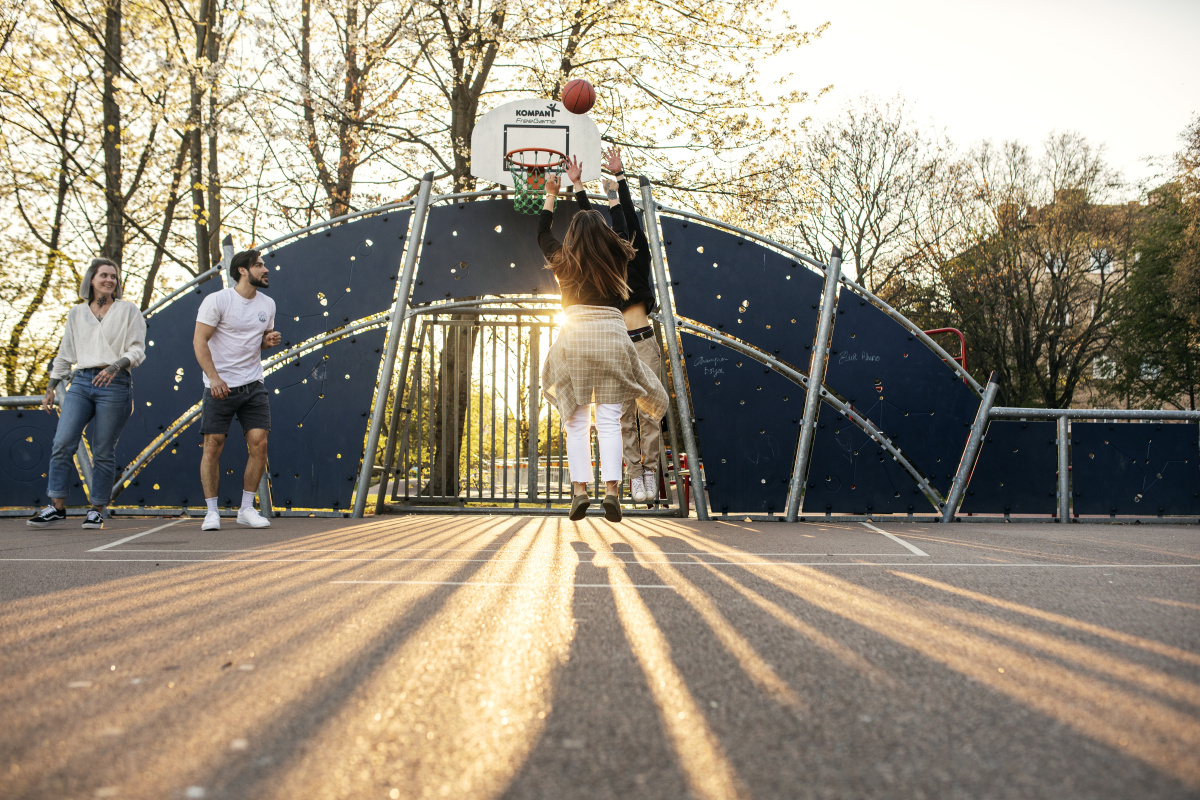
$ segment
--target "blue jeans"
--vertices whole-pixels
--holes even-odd
[[[91,423],[88,439],[92,454],[93,484],[90,488],[90,501],[95,506],[106,506],[110,500],[116,472],[115,451],[120,434],[132,413],[132,384],[130,372],[121,370],[106,387],[92,386],[92,380],[99,371],[95,369],[77,370],[64,399],[56,430],[48,472],[48,497],[65,500],[75,471],[72,459],[79,446],[84,429]]]

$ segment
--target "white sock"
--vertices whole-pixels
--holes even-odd
[[[242,496],[241,509],[246,509],[253,508],[254,502],[255,491],[249,491],[243,490]]]
[[[218,512],[218,497],[212,497],[210,498],[205,498],[206,505],[209,512]]]

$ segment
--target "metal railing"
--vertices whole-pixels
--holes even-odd
[[[559,307],[496,307],[487,299],[413,311],[404,353],[401,395],[393,399],[381,464],[382,480],[376,491],[376,513],[392,505],[406,509],[425,506],[492,508],[550,508],[569,504],[572,488],[559,412],[541,397],[540,373],[546,354],[557,337]],[[592,433],[592,486],[600,486],[598,445]],[[677,483],[668,455],[675,449],[662,446],[659,462],[667,465],[667,486]],[[669,493],[660,505],[679,507],[679,498]]]

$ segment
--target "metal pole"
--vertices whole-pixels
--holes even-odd
[[[666,276],[658,228],[657,213],[649,179],[641,175],[640,186],[645,232],[651,253],[657,294],[664,310],[661,315],[664,328],[680,421],[690,475],[694,478],[692,482],[698,519],[703,521],[709,519],[704,482],[702,474],[685,379],[685,367],[681,356],[676,328],[673,301]],[[683,477],[677,475],[677,482]]]
[[[269,517],[273,515],[273,507],[270,493],[269,470],[269,462],[260,480],[257,492],[259,497],[260,513],[265,517]]]
[[[530,343],[528,352],[530,369],[530,385],[527,418],[527,444],[526,451],[528,464],[527,473],[527,501],[531,503],[537,502],[538,480],[538,442],[540,415],[539,401],[540,387],[540,325],[536,322],[530,325]]]
[[[970,434],[947,500],[943,509],[942,522],[947,523],[952,521],[965,492],[969,478],[974,468],[984,435],[989,423],[989,415],[999,389],[997,374],[993,371],[990,376]]]
[[[228,288],[230,278],[228,270],[234,255],[234,244],[231,236],[227,234],[222,241],[222,260],[218,263],[223,288]]]
[[[417,321],[415,317],[406,321],[405,345],[396,393],[386,442],[383,469],[374,513],[379,516],[383,507],[394,459],[394,451],[400,415],[403,409],[405,381],[408,372],[415,329]]]
[[[1059,521],[1064,524],[1069,523],[1069,484],[1068,475],[1069,467],[1068,448],[1069,440],[1068,417],[1060,416],[1057,420],[1058,442],[1058,491]]]
[[[428,209],[434,173],[428,172],[423,177],[414,214],[400,283],[390,321],[392,326],[383,360],[382,371],[379,385],[383,388],[383,392],[377,392],[355,497],[352,518],[363,518],[366,501],[366,497],[373,470],[375,453],[392,379],[393,365],[399,345],[399,339],[404,322]]]
[[[842,254],[839,247],[833,247],[826,273],[818,327],[811,355],[804,413],[799,444],[797,449],[790,486],[786,519],[790,522],[796,522],[802,498],[805,479],[810,466],[810,459],[821,392],[826,372],[828,346],[836,303],[836,292],[841,272]]]

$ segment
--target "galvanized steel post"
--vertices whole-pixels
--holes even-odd
[[[403,408],[404,384],[410,361],[412,345],[417,319],[412,318],[404,321],[406,327],[405,346],[399,373],[400,377],[396,396],[393,402],[393,412],[390,419],[388,435],[386,440],[383,466],[374,514],[380,514],[385,503],[385,496],[390,480],[390,476],[395,456],[394,452],[399,420]]]
[[[839,247],[834,247],[827,267],[818,328],[812,351],[800,439],[796,454],[790,485],[786,518],[788,522],[796,522],[802,498],[804,482],[809,468],[815,426],[826,370],[828,346],[836,303],[836,291],[841,272],[842,254]]]
[[[352,516],[359,519],[363,516],[383,416],[390,391],[394,360],[398,351],[400,333],[404,326],[406,312],[414,274],[422,240],[433,180],[433,172],[424,174],[412,220],[404,265],[391,318],[391,327],[386,350],[383,357],[382,371],[373,411],[354,501]]]
[[[1067,415],[1057,417],[1058,445],[1058,499],[1059,521],[1065,524],[1070,522],[1069,513],[1070,502],[1069,491],[1069,459],[1068,454],[1069,438],[1069,423]]]
[[[970,434],[947,500],[943,509],[942,522],[947,523],[952,520],[965,492],[968,480],[974,468],[984,435],[988,426],[990,412],[998,392],[999,386],[996,373],[992,371],[986,387]]]
[[[657,292],[663,311],[661,315],[664,328],[680,421],[698,519],[703,520],[709,519],[705,490],[687,391],[684,366],[679,347],[679,341],[676,330],[673,304],[665,271],[659,234],[656,207],[649,180],[643,175],[640,179],[640,187],[645,230],[651,253]]]

